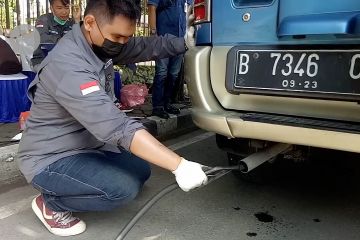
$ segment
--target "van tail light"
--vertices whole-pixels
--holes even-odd
[[[210,10],[210,0],[195,0],[194,2],[194,6],[195,24],[196,24],[204,22],[209,22],[211,21]]]

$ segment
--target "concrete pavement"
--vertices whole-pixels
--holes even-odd
[[[360,207],[360,190],[356,183],[360,181],[360,161],[341,152],[340,157],[333,154],[322,154],[311,162],[280,162],[276,164],[270,181],[262,185],[239,181],[232,173],[198,190],[187,193],[177,190],[161,199],[134,227],[125,240],[255,240],[337,240],[341,239],[352,240],[360,240]],[[87,232],[70,238],[76,240],[113,240],[122,228],[148,199],[169,184],[174,182],[174,176],[167,171],[153,166],[153,174],[141,193],[135,200],[123,207],[109,212],[99,212],[77,213],[87,224]],[[49,233],[36,217],[30,208],[31,199],[38,193],[30,186],[20,186],[0,195],[0,239],[13,240],[13,239],[32,240],[41,239],[54,240],[59,238]],[[200,131],[163,142],[186,158],[209,166],[226,165],[227,161],[226,154],[217,148],[213,135]]]

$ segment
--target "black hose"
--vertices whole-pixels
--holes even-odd
[[[121,240],[125,239],[125,238],[128,233],[132,228],[147,211],[159,200],[164,196],[169,193],[180,187],[175,183],[168,186],[161,191],[157,194],[144,205],[140,210],[128,223],[122,230],[118,236],[117,236],[116,240]]]
[[[179,188],[178,184],[177,183],[173,183],[162,190],[149,200],[140,210],[127,224],[121,231],[117,237],[116,240],[121,240],[125,239],[125,238],[128,233],[139,220],[156,202],[169,193]],[[233,170],[238,170],[240,166],[232,166],[228,167],[213,167],[215,168],[206,167],[209,168],[205,172],[209,178],[208,184],[224,176]]]

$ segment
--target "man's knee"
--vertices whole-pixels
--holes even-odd
[[[123,206],[129,203],[133,200],[134,200],[138,193],[139,192],[134,192],[130,195],[129,195],[125,198],[113,198],[109,199],[109,198],[102,199],[104,203],[104,209],[100,209],[100,211],[109,211]]]
[[[168,71],[168,61],[167,61],[159,60],[161,61],[157,61],[155,67],[156,75],[161,76],[165,76],[166,78]]]
[[[162,81],[166,78],[168,73],[167,68],[158,68],[155,74],[155,81]]]
[[[140,179],[141,184],[143,184],[150,178],[151,174],[151,168],[149,163],[145,162],[144,163],[142,167],[141,166],[141,171],[139,177],[139,181]]]
[[[181,64],[175,66],[171,66],[173,67],[169,70],[169,75],[175,79],[177,78],[180,72],[181,68]]]
[[[134,179],[130,180],[124,180],[120,182],[119,181],[115,182],[107,189],[105,194],[101,198],[108,203],[110,207],[114,207],[112,208],[118,207],[127,203],[133,200],[137,196],[141,189],[143,185],[143,182],[142,182],[137,179]],[[115,178],[114,181],[116,181]]]

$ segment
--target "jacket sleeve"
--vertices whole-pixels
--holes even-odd
[[[81,65],[76,66],[74,62],[72,67],[68,65],[69,69],[64,75],[60,77],[58,81],[47,81],[51,78],[58,77],[53,74],[60,70],[55,66],[59,64],[55,63],[50,64],[41,72],[40,79],[46,79],[47,83],[45,84],[47,89],[59,104],[92,134],[100,141],[119,147],[121,147],[129,151],[132,140],[135,132],[145,127],[140,123],[128,117],[116,107],[99,82],[98,76],[92,71],[90,66],[87,68]]]
[[[129,41],[124,47],[120,53],[118,57],[114,58],[113,61],[116,64],[123,64],[134,63],[165,58],[182,54],[186,52],[185,42],[184,38],[176,37],[172,35],[167,34],[164,36],[138,37],[132,37]]]

